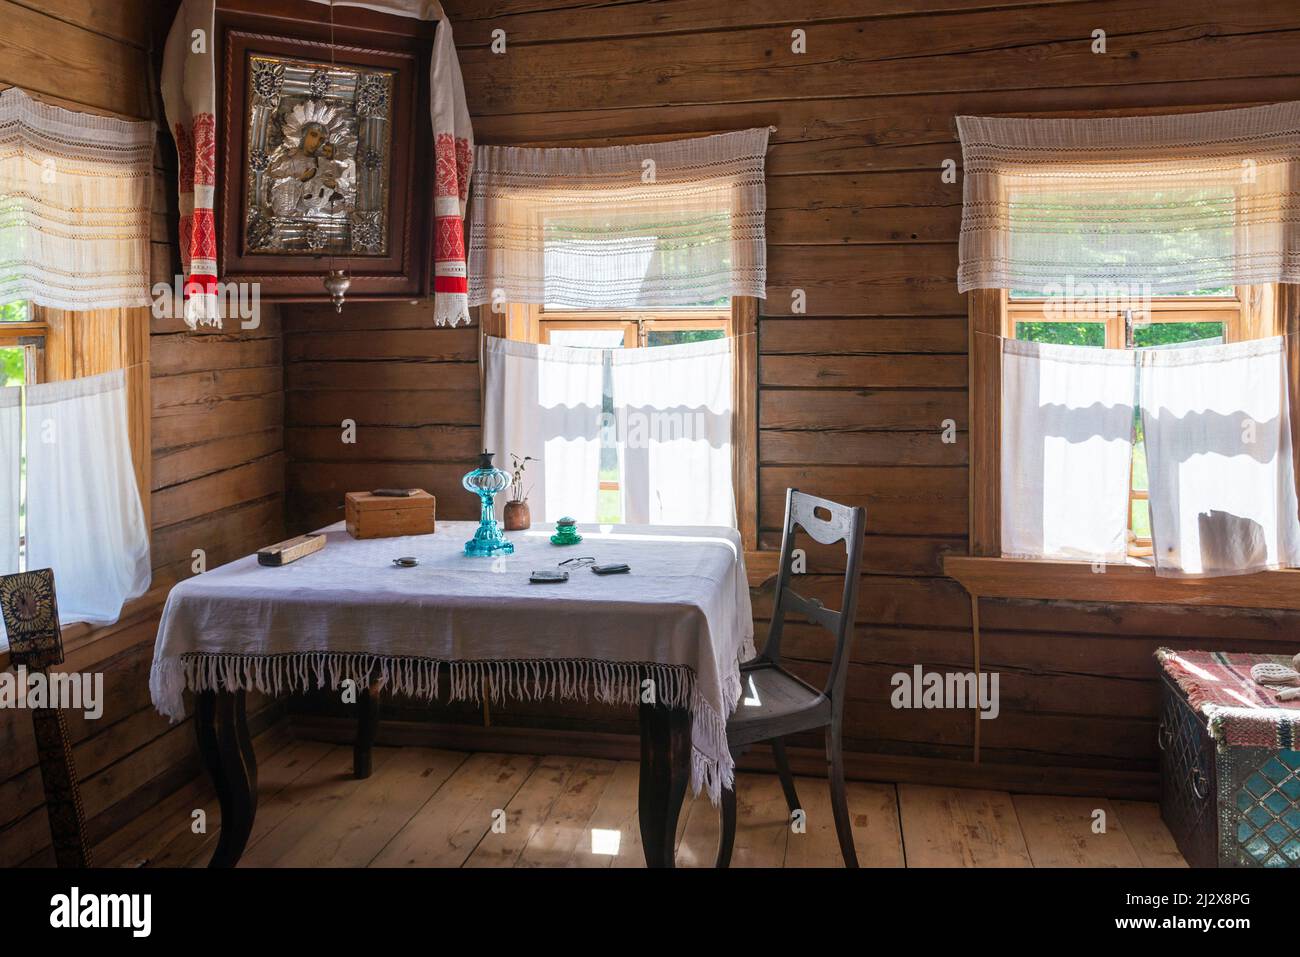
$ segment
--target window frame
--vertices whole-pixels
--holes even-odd
[[[1300,610],[1300,570],[1287,569],[1216,578],[1161,578],[1149,564],[1107,564],[1099,568],[1083,563],[1001,557],[1000,533],[1001,479],[1000,458],[1001,344],[1011,313],[1007,289],[976,289],[968,293],[968,362],[969,496],[968,555],[947,555],[943,572],[961,583],[976,601],[979,597],[1202,605],[1229,607]],[[1286,334],[1293,453],[1300,468],[1300,285],[1244,286],[1238,290],[1240,314],[1234,335],[1247,338]]]
[[[479,307],[480,338],[480,388],[483,384],[483,351],[487,336],[544,343],[550,330],[599,323],[599,328],[624,328],[625,347],[638,347],[647,331],[657,326],[675,328],[716,328],[719,321],[725,321],[733,342],[732,482],[737,522],[748,569],[766,568],[769,563],[759,558],[758,524],[758,301],[755,297],[734,296],[729,309],[683,310],[680,318],[671,311],[657,312],[645,310],[575,312],[565,310],[547,316],[542,306],[508,303],[495,313],[489,303]]]
[[[21,348],[25,350],[26,384],[35,384],[46,381],[46,362],[45,351],[49,333],[49,325],[44,320],[30,317],[36,310],[32,306],[29,310],[29,318],[21,321],[0,322],[0,348]]]
[[[1138,327],[1166,323],[1218,323],[1222,325],[1224,342],[1235,342],[1272,334],[1273,315],[1267,316],[1267,331],[1262,331],[1264,322],[1252,323],[1247,315],[1253,304],[1271,303],[1260,290],[1271,291],[1271,287],[1237,286],[1231,296],[1201,296],[1153,297],[1138,318],[1131,321],[1124,311],[1114,308],[1104,311],[1082,312],[1071,310],[1065,314],[1044,309],[1049,303],[1070,301],[1035,297],[1007,297],[1003,327],[1007,338],[1017,338],[1017,325],[1023,322],[1046,323],[1092,323],[1104,326],[1104,349],[1133,350],[1132,337]],[[1152,539],[1137,536],[1133,531],[1133,502],[1149,500],[1149,491],[1132,488],[1132,477],[1136,462],[1136,445],[1130,457],[1130,470],[1127,550],[1130,557],[1139,559],[1151,557]]]
[[[574,310],[547,311],[544,307],[531,306],[529,310],[535,310],[535,326],[538,331],[538,343],[550,343],[550,331],[587,328],[608,329],[622,329],[624,333],[624,348],[646,348],[648,333],[658,330],[683,331],[722,329],[725,335],[731,335],[733,317],[730,308],[684,309],[679,311],[627,310],[614,311],[594,310],[589,312]]]

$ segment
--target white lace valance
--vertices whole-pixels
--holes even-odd
[[[765,298],[765,153],[770,130],[762,128],[675,141],[600,148],[561,148],[477,147],[470,210],[469,305],[501,300],[566,308],[622,309],[711,305],[737,295]]]
[[[1004,288],[1047,294],[1053,284],[1100,284],[1154,294],[1203,291],[1251,283],[1300,282],[1300,101],[1268,106],[1194,114],[1086,119],[957,118],[964,159],[964,204],[960,243],[959,289]]]
[[[154,124],[74,112],[33,100],[17,87],[0,92],[0,303],[25,299],[40,305],[69,310],[144,306],[149,304],[150,224]]]

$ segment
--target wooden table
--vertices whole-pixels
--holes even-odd
[[[359,678],[354,774],[368,777],[377,724],[381,670],[389,693],[440,701],[439,667],[506,668],[496,690],[527,682],[539,699],[556,695],[511,669],[542,665],[577,668],[589,691],[597,679],[629,706],[639,707],[641,741],[640,824],[647,865],[671,867],[678,815],[692,774],[695,747],[712,760],[727,753],[725,742],[691,740],[699,731],[692,712],[703,706],[725,714],[727,695],[739,692],[739,664],[753,626],[739,537],[734,530],[645,526],[586,528],[578,554],[631,564],[632,573],[603,579],[577,567],[564,585],[530,585],[529,569],[551,567],[571,553],[552,545],[545,531],[515,534],[516,554],[501,568],[461,554],[473,524],[447,522],[433,535],[356,541],[338,525],[325,530],[327,547],[284,568],[263,568],[252,555],[181,583],[170,594],[162,616],[151,684],[159,711],[178,720],[185,712],[182,694],[187,687],[198,696],[194,719],[200,753],[220,799],[223,826],[211,866],[236,865],[249,838],[256,810],[256,762],[245,716],[245,689],[274,687],[279,695],[301,694],[341,680],[322,660],[368,655]],[[449,699],[463,698],[479,680],[460,673],[443,688]],[[656,704],[641,704],[641,681],[656,680]],[[418,568],[393,569],[393,555],[419,556]],[[300,656],[306,663],[280,667],[267,662]],[[560,697],[572,696],[579,680],[572,677]],[[594,679],[593,669],[616,669]]]
[[[246,719],[245,691],[199,691],[194,720],[200,755],[215,788],[221,809],[222,828],[209,867],[234,867],[242,856],[254,823],[257,806],[257,762]],[[642,843],[647,867],[673,867],[677,825],[691,771],[690,713],[684,709],[642,703],[639,708],[641,752],[638,810]],[[354,776],[360,780],[370,775],[372,749],[378,721],[378,696],[373,689],[363,689],[358,696],[358,723],[354,749]]]

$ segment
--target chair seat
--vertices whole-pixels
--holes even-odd
[[[830,701],[819,691],[775,664],[767,662],[742,665],[742,699],[727,723],[728,745],[734,748],[802,731],[824,727],[830,722]]]

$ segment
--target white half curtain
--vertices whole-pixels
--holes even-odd
[[[604,350],[533,344],[489,337],[485,341],[485,378],[484,443],[496,454],[495,465],[509,472],[511,453],[534,458],[525,471],[525,488],[531,487],[529,498],[533,521],[551,523],[565,516],[587,524],[597,521],[602,415]],[[508,495],[499,495],[497,500],[499,513]]]
[[[1075,119],[956,118],[965,162],[958,289],[1002,288],[1048,294],[1068,282],[1076,298],[1126,298],[1220,288],[1235,285],[1300,281],[1300,101],[1259,107],[1177,115]]]
[[[0,389],[0,575],[10,574],[19,571],[19,493],[21,450],[21,389],[13,387]],[[0,625],[0,635],[4,626]]]
[[[1126,558],[1132,435],[1134,419],[1135,365],[1133,352],[1003,339],[1001,427],[1001,538],[1003,555],[1011,557],[1122,563]]]
[[[1300,566],[1300,522],[1295,485],[1284,338],[1277,337],[1231,344],[1168,350],[1143,350],[1140,354],[1140,393],[1147,459],[1154,558],[1157,574],[1188,577],[1244,574],[1266,569]]]
[[[641,524],[735,526],[731,449],[732,433],[732,366],[730,338],[701,342],[612,352],[613,390],[622,454],[623,511],[625,523]]]
[[[150,581],[149,539],[130,453],[125,372],[120,370],[85,378],[30,386],[27,391],[27,535],[27,567],[54,569],[61,621],[100,624],[116,621],[125,602],[146,592]]]
[[[148,284],[154,136],[154,124],[73,112],[33,100],[15,86],[0,93],[0,302],[27,300],[40,305],[67,310],[146,306],[151,302]]]
[[[765,159],[769,130],[761,128],[675,141],[596,148],[534,148],[479,146],[475,153],[475,175],[470,202],[469,305],[497,300],[571,308],[629,309],[710,305],[732,295],[765,298]]]

